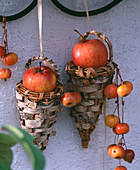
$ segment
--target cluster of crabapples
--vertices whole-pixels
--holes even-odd
[[[105,97],[109,99],[113,99],[115,98],[119,95],[120,97],[124,97],[129,95],[133,89],[133,84],[129,81],[124,81],[119,87],[118,85],[114,83],[115,84],[110,84],[106,86],[104,90],[104,95],[107,96]]]
[[[122,117],[122,122],[120,119],[120,115],[115,115],[115,110],[113,114],[108,114],[105,118],[105,122],[106,126],[110,127],[117,138],[117,142],[108,146],[107,149],[107,154],[111,157],[117,159],[119,159],[119,163],[121,159],[122,159],[127,162],[131,163],[135,156],[135,154],[133,150],[131,149],[127,149],[124,137],[124,134],[127,134],[129,131],[129,125],[123,121],[123,114]],[[129,95],[133,89],[133,84],[129,81],[122,81],[121,85],[118,85],[114,83],[107,85],[104,89],[104,93],[105,97],[109,99],[113,99],[117,98],[117,100],[116,102],[118,107],[119,97],[121,97],[122,98]],[[115,168],[115,170],[127,170],[127,168],[126,167],[121,165],[121,162],[120,165]],[[124,101],[122,99],[122,105],[124,105]],[[118,140],[121,135],[121,138],[118,142]],[[123,146],[124,144],[125,148]],[[116,108],[118,109],[117,106]],[[119,111],[118,112],[119,114]]]
[[[6,53],[6,51],[5,47],[1,46],[0,47],[0,59],[1,57],[4,63],[4,67],[0,69],[0,79],[4,79],[5,80],[10,78],[12,74],[11,70],[5,66],[11,66],[17,63],[18,59],[18,58],[17,54],[16,54],[12,52],[10,53]]]

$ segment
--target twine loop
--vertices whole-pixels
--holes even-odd
[[[38,0],[38,17],[39,29],[40,43],[40,56],[42,57],[43,56],[43,52],[42,41],[42,0]]]

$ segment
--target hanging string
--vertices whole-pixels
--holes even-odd
[[[42,50],[43,52],[42,47],[42,0],[38,0],[38,15],[39,29],[40,43],[40,55],[42,58],[43,54]]]
[[[121,166],[121,159],[119,159],[119,166]]]
[[[124,123],[124,102],[123,97],[121,98],[122,102],[122,123]]]
[[[105,148],[107,135],[106,123],[105,125],[105,137],[104,141],[103,154],[103,170],[105,169],[105,165],[104,160],[105,162],[105,156],[104,158],[105,154]],[[103,101],[104,110],[103,108],[104,114],[104,119],[105,121],[106,113],[106,98],[104,96],[104,103]]]
[[[2,23],[4,24],[2,28],[4,29],[3,36],[2,37],[1,46],[2,46],[4,41],[5,35],[5,29],[6,25],[5,27],[6,22],[5,21],[5,17],[3,16],[2,15],[3,19]]]
[[[90,28],[90,31],[92,31],[91,22],[90,21],[88,9],[87,2],[87,0],[84,0],[85,10],[86,8],[86,13],[88,20]]]
[[[4,31],[3,34],[1,44],[1,46],[3,46],[3,44],[6,51],[6,55],[8,52],[8,44],[7,35],[6,22],[6,18],[7,17],[3,16],[2,15],[3,19],[2,21],[3,25],[2,27]],[[4,69],[6,69],[6,65],[5,62],[2,62]],[[4,57],[5,57],[5,56],[4,55]],[[6,79],[5,80],[6,82]]]
[[[90,28],[90,32],[95,32],[97,30],[93,30],[91,24],[88,10],[87,0],[84,0],[85,10],[86,8],[86,13],[88,21]],[[103,42],[104,39],[105,41],[105,33],[104,31],[102,38],[99,36],[98,39]]]
[[[42,44],[42,0],[38,0],[38,16],[39,30],[40,44],[40,57],[44,59],[43,51]],[[54,65],[49,62],[51,60],[47,59],[46,60],[47,56],[44,61],[43,59],[45,65],[50,68],[55,72],[55,68],[52,66]]]
[[[3,16],[3,22],[2,20],[3,26],[2,27],[4,30],[2,38],[1,45],[2,46],[4,42],[4,46],[8,53],[8,46],[7,35],[6,22],[6,18],[7,17]]]
[[[119,96],[117,96],[117,102],[116,100],[117,108],[117,112],[119,119],[120,117],[120,115],[119,110],[120,110],[119,107],[120,109],[119,104]],[[117,68],[116,73],[117,71],[116,77],[116,79],[117,87],[119,82],[118,81],[118,77],[120,73],[119,72],[119,68],[117,66],[116,70]]]

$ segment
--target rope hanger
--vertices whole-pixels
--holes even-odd
[[[84,0],[85,10],[86,8],[86,13],[88,20],[90,28],[90,31],[92,31],[91,22],[90,21],[88,9],[87,0]]]
[[[91,21],[90,20],[88,7],[87,2],[87,0],[82,0],[84,1],[84,5],[86,10],[86,14],[90,28],[90,32],[93,33],[97,31],[95,30],[93,30],[91,25]],[[98,39],[102,41],[105,40],[105,33],[104,31],[102,38],[98,37]]]
[[[43,52],[42,37],[42,0],[37,0],[38,8],[38,18],[39,30],[40,44],[40,56],[39,56],[41,60],[43,60],[46,66],[50,68],[54,71],[55,71],[55,67],[54,69],[53,64],[50,64],[49,60],[50,61],[47,57],[44,57]]]
[[[42,41],[42,0],[38,0],[38,16],[39,30],[40,44],[40,56],[43,57],[43,53],[42,50],[43,52]]]

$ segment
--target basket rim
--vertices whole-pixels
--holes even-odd
[[[60,99],[61,95],[65,92],[63,90],[63,86],[59,81],[56,87],[53,91],[46,93],[38,93],[28,89],[25,87],[24,86],[22,82],[22,79],[20,82],[16,84],[16,86],[18,93],[20,93],[23,97],[27,97],[29,99],[33,101],[39,102],[43,102],[43,101],[48,103],[50,101],[54,101]]]
[[[111,75],[109,74],[113,74],[115,69],[117,66],[117,64],[116,63],[112,61],[108,61],[106,65],[107,66],[96,68],[91,67],[89,68],[83,68],[79,66],[77,66],[72,62],[74,61],[68,61],[66,65],[66,68],[65,68],[67,72],[67,74],[68,74],[75,77],[76,78],[84,79],[97,78],[102,76],[107,77]]]

